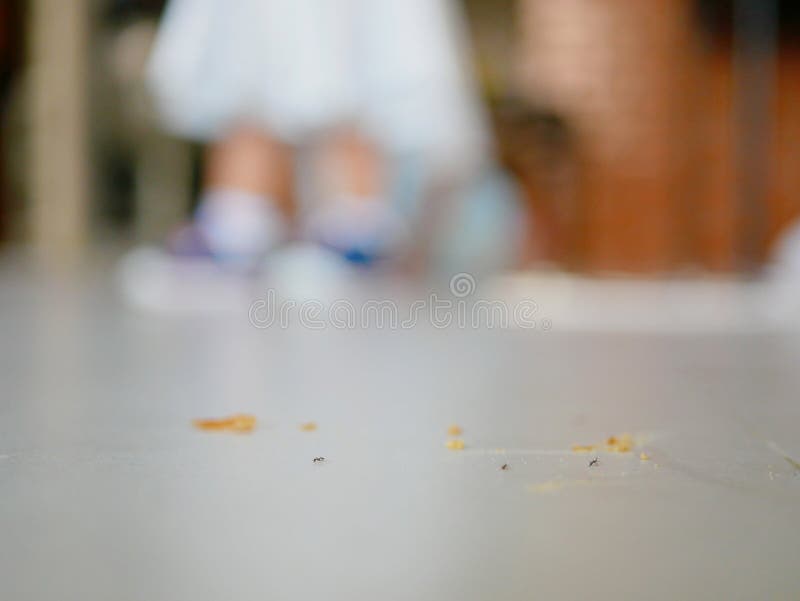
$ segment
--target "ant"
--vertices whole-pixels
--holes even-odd
[[[600,458],[596,457],[594,459],[590,461],[588,467],[592,467],[598,464],[599,464],[599,459]]]
[[[316,457],[313,459],[313,463],[323,462],[325,461],[325,457]]]
[[[509,469],[509,465],[507,464],[503,464],[500,468],[500,470],[507,471]]]

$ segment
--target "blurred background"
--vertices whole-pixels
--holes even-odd
[[[594,0],[463,0],[472,53],[467,56],[489,115],[499,167],[515,184],[526,240],[513,259],[515,269],[555,268],[583,273],[666,274],[680,272],[754,274],[769,260],[776,241],[798,215],[800,191],[800,8],[789,0]],[[196,146],[166,135],[157,125],[143,82],[143,73],[163,3],[158,0],[0,0],[0,240],[4,249],[25,244],[48,265],[82,261],[92,249],[119,249],[138,242],[159,240],[186,216],[196,195],[202,154]]]

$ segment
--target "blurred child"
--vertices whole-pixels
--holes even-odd
[[[147,75],[165,126],[179,135],[208,144],[201,199],[191,221],[168,241],[169,256],[174,260],[201,259],[224,269],[249,270],[261,264],[264,257],[287,240],[301,238],[330,250],[353,263],[373,265],[403,257],[411,243],[415,214],[393,202],[391,185],[400,164],[422,164],[421,177],[432,187],[434,181],[456,182],[478,169],[486,158],[487,139],[483,119],[466,73],[460,25],[449,0],[172,0],[166,8]],[[303,184],[300,195],[294,182]]]

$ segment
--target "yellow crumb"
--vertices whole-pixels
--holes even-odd
[[[314,422],[308,422],[300,425],[299,428],[301,431],[310,432],[315,431],[317,428],[317,424]]]
[[[461,427],[457,425],[453,424],[455,425],[452,425],[448,428],[447,433],[450,436],[459,436],[461,435],[463,431]]]
[[[619,453],[626,453],[631,451],[634,445],[634,441],[631,435],[626,433],[618,436],[611,436],[604,442],[606,443],[585,445],[578,444],[572,445],[571,450],[576,453],[587,453],[596,451],[604,448],[606,452]]]
[[[647,453],[643,452],[641,452],[639,456],[640,460],[642,461],[646,461],[650,459],[649,455]]]
[[[464,449],[465,445],[463,440],[459,439],[452,439],[447,441],[445,446],[449,449],[454,450],[460,450]]]
[[[194,426],[201,430],[210,431],[226,431],[238,433],[248,433],[255,429],[256,421],[255,416],[242,414],[237,414],[228,417],[215,419],[198,419],[193,421]]]
[[[607,439],[606,444],[606,450],[610,452],[616,452],[623,453],[631,451],[633,444],[633,439],[631,435],[626,433],[616,437],[612,436]]]

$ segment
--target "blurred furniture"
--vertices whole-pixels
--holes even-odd
[[[8,216],[10,201],[5,166],[6,124],[5,115],[9,100],[12,84],[18,72],[21,56],[22,33],[20,29],[20,10],[19,2],[15,0],[0,0],[0,242],[7,237],[8,223]]]
[[[666,273],[687,268],[748,272],[763,264],[777,235],[800,214],[800,49],[800,9],[796,2],[772,0],[666,0],[657,3],[634,0],[519,0],[508,2],[466,0],[472,23],[479,76],[486,96],[499,108],[498,99],[516,98],[516,109],[495,111],[496,129],[505,164],[516,173],[526,189],[531,212],[532,259],[556,260],[560,265],[587,272]],[[559,123],[560,136],[542,136],[542,120]],[[552,173],[571,172],[569,187]]]
[[[29,83],[30,153],[29,157],[30,221],[32,240],[38,255],[45,264],[55,267],[75,263],[83,253],[88,239],[89,200],[88,79],[89,0],[31,0],[29,7]]]
[[[552,263],[568,268],[580,268],[584,261],[581,237],[584,209],[580,192],[581,172],[579,149],[570,126],[561,116],[546,109],[539,109],[523,100],[512,98],[500,98],[491,102],[490,107],[500,161],[517,179],[528,208],[527,239],[521,260],[525,263]]]
[[[30,55],[27,66],[24,98],[26,117],[19,130],[20,145],[27,146],[25,188],[30,238],[42,263],[55,268],[78,264],[92,240],[103,238],[103,230],[113,225],[113,209],[131,195],[131,228],[135,240],[158,240],[183,217],[190,202],[192,185],[192,157],[188,145],[160,133],[149,105],[143,81],[144,68],[155,28],[155,18],[161,2],[143,0],[105,3],[98,0],[33,0],[27,13]],[[131,176],[126,191],[107,184],[113,177],[113,157],[120,157]],[[122,231],[112,231],[113,238],[119,238]]]

